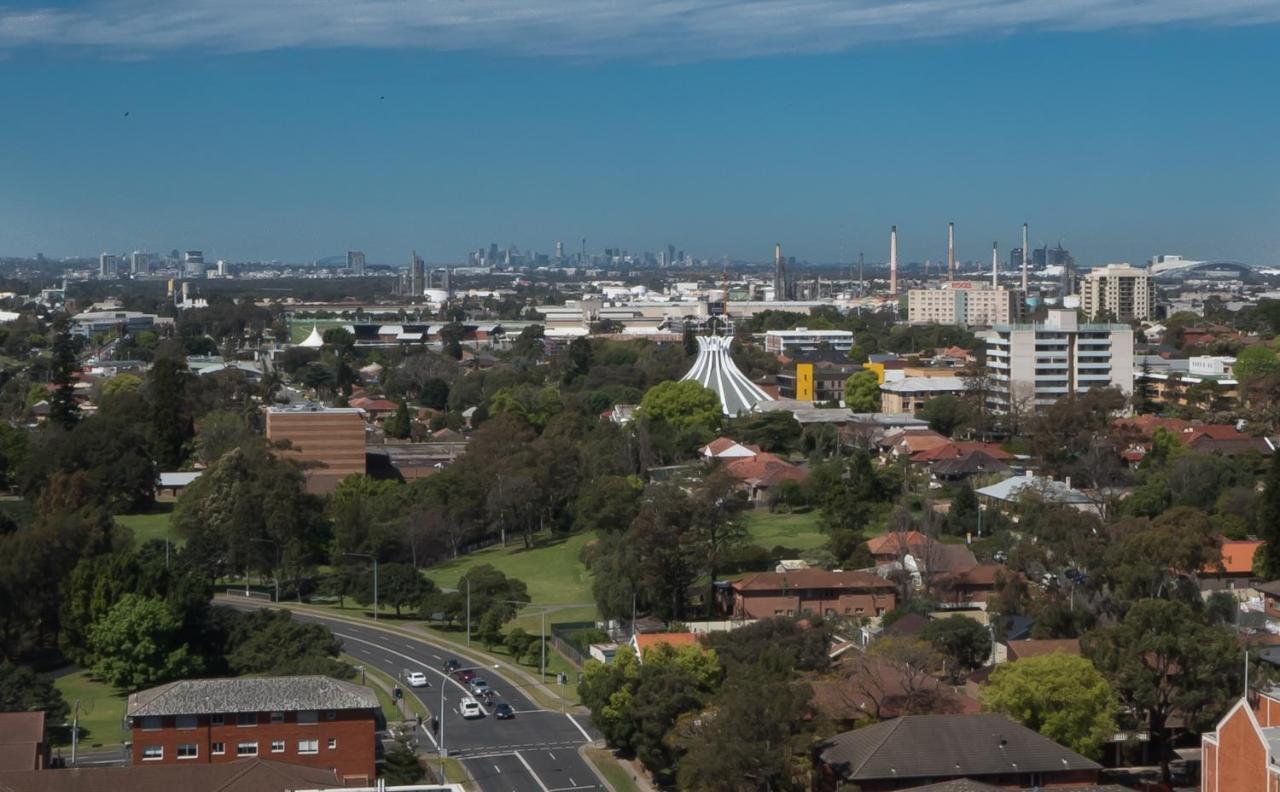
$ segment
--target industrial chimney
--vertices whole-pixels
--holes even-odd
[[[776,243],[775,250],[774,301],[782,301],[788,298],[786,294],[787,288],[786,277],[780,243]]]
[[[1022,271],[1021,286],[1025,296],[1028,290],[1028,266],[1029,252],[1028,229],[1028,224],[1024,222],[1022,232],[1023,239],[1022,246]]]
[[[998,255],[998,245],[997,241],[993,241],[992,254],[992,271],[991,276],[993,289],[998,287],[998,266],[999,262]]]
[[[948,275],[948,281],[954,281],[955,275],[954,229],[954,222],[948,223],[948,248],[947,253]]]
[[[891,230],[890,267],[890,294],[896,297],[898,289],[897,288],[897,230],[895,224]]]

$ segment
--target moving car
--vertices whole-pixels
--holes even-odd
[[[458,660],[453,658],[449,658],[444,663],[444,673],[451,674],[458,670],[461,666]]]
[[[484,712],[479,702],[470,697],[464,697],[461,701],[459,707],[459,712],[463,718],[468,719],[480,718],[484,716]]]
[[[477,677],[470,680],[469,685],[470,692],[474,695],[483,695],[489,690],[489,686],[486,680]]]
[[[463,683],[468,683],[476,677],[475,671],[469,670],[463,670],[455,674],[456,678]]]
[[[406,676],[406,682],[412,687],[428,687],[429,685],[428,679],[425,673],[421,671],[411,671]]]
[[[513,708],[507,702],[501,702],[494,707],[494,717],[499,720],[514,718],[515,713]]]

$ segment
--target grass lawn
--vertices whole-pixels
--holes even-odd
[[[80,714],[79,723],[81,730],[80,747],[85,748],[115,747],[121,745],[127,735],[122,729],[126,708],[126,697],[113,687],[92,679],[88,672],[81,671],[54,679],[54,683],[74,712],[75,702],[80,700]]]
[[[746,514],[744,520],[752,542],[767,549],[780,546],[802,550],[819,548],[826,544],[828,537],[818,527],[818,514],[816,510],[805,513],[776,513],[765,510],[755,510]]]
[[[117,524],[129,528],[133,531],[136,545],[140,546],[153,539],[163,541],[168,533],[173,509],[173,503],[157,503],[145,512],[127,515],[117,515],[115,519]],[[170,535],[169,539],[175,547],[181,546],[184,542],[176,536]]]
[[[589,572],[579,559],[583,547],[595,538],[594,532],[554,538],[539,537],[533,549],[526,550],[520,538],[509,540],[507,547],[495,546],[428,568],[424,573],[440,587],[453,589],[467,571],[481,564],[489,564],[503,573],[526,583],[532,602],[542,605],[588,605],[594,601],[591,593]],[[554,617],[555,621],[573,620],[558,612]],[[589,609],[594,614],[594,605]]]
[[[606,779],[615,792],[630,792],[641,789],[634,781],[628,769],[616,760],[611,751],[593,747],[588,747],[584,752],[587,758]]]

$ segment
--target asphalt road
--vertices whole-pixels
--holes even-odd
[[[515,718],[498,721],[487,706],[484,718],[465,720],[458,714],[459,701],[467,694],[462,684],[443,673],[444,660],[455,657],[448,648],[373,627],[294,611],[295,620],[327,625],[343,643],[344,653],[399,680],[409,671],[420,670],[427,673],[431,687],[414,688],[401,684],[406,696],[414,696],[442,720],[437,735],[424,725],[418,736],[429,757],[437,754],[441,738],[450,756],[463,762],[483,790],[495,792],[564,792],[606,789],[577,750],[594,739],[585,718],[539,708],[517,685],[490,667],[475,671],[478,677],[486,679],[496,694],[494,702],[505,701],[515,709]],[[441,685],[444,691],[444,707],[441,713]]]

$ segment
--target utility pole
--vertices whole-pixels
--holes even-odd
[[[469,576],[465,577],[466,583],[466,645],[470,646],[471,630],[471,589]]]
[[[72,729],[72,738],[71,763],[73,767],[77,764],[78,733],[78,717],[81,703],[78,698],[74,704],[74,711]]]

